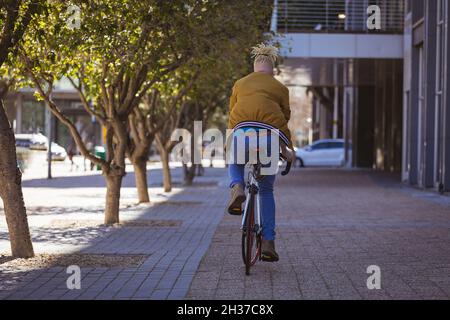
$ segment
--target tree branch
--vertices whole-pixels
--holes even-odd
[[[108,163],[102,159],[94,155],[88,150],[79,133],[75,126],[70,119],[65,116],[59,108],[50,97],[51,87],[48,92],[45,91],[37,77],[33,72],[29,65],[30,63],[29,58],[23,55],[24,61],[25,59],[26,68],[29,74],[39,93],[46,102],[50,110],[69,130],[78,148],[83,156],[93,162],[100,165],[104,168],[108,166]]]
[[[99,120],[100,123],[104,126],[106,126],[106,119],[105,117],[101,115],[90,107],[86,97],[82,89],[81,80],[79,85],[76,85],[75,81],[70,77],[68,77],[69,80],[73,87],[75,88],[79,95],[80,99],[81,100],[85,110],[92,116]]]

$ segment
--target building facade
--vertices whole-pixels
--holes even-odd
[[[404,142],[403,153],[402,178],[405,182],[424,188],[432,188],[442,192],[450,192],[450,75],[448,66],[450,62],[449,37],[449,26],[450,8],[448,0],[408,0],[406,4],[405,14],[404,61],[404,96],[403,119],[404,125],[403,138]]]
[[[346,159],[344,164],[348,167],[365,167],[401,173],[402,163],[402,104],[404,39],[403,35],[404,13],[404,0],[276,0],[272,20],[272,31],[282,34],[277,39],[281,46],[284,58],[282,72],[290,87],[303,87],[312,97],[311,127],[313,140],[328,138],[344,138]],[[379,12],[373,28],[370,19],[375,12],[374,7]]]

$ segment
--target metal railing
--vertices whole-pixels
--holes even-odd
[[[404,0],[276,0],[274,3],[274,8],[272,20],[272,30],[283,33],[302,32],[343,33],[349,32],[356,33],[403,33],[404,17]],[[377,5],[380,9],[380,16],[381,28],[376,30],[369,30],[367,27],[367,20],[369,16],[366,9],[372,5]]]

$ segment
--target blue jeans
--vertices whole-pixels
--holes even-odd
[[[261,181],[258,182],[259,188],[260,205],[261,211],[263,228],[262,229],[263,238],[266,240],[275,240],[275,202],[273,192],[273,188],[276,175],[264,175]],[[244,181],[245,168],[245,164],[235,164],[237,161],[229,165],[230,187],[231,188],[238,183],[245,187],[245,179]],[[245,145],[246,160],[248,157],[248,142]],[[258,128],[250,128],[256,131],[258,131]],[[242,130],[251,129],[247,127]],[[270,142],[268,142],[268,146],[270,146]]]

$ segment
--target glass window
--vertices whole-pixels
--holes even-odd
[[[338,149],[344,148],[344,143],[342,142],[330,142],[329,144],[329,148]]]
[[[20,147],[29,148],[31,144],[31,139],[16,138],[16,146]]]
[[[325,142],[320,142],[322,143],[318,143],[312,146],[312,150],[319,150],[326,149],[327,147],[327,143]]]
[[[45,107],[44,103],[35,101],[25,101],[22,106],[22,133],[45,133]]]

